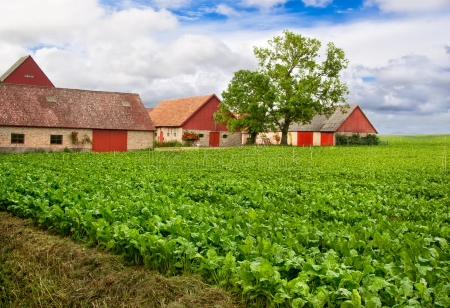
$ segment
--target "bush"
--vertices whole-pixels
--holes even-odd
[[[170,141],[166,141],[160,142],[156,140],[153,141],[153,146],[154,148],[161,147],[179,147],[184,146],[179,141],[175,140]]]
[[[364,137],[362,137],[358,134],[353,134],[350,136],[336,134],[336,145],[379,145],[380,141],[377,135],[373,134],[369,134]]]

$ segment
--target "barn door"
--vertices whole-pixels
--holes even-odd
[[[220,137],[220,133],[218,132],[210,132],[209,137],[209,146],[216,147],[220,146],[219,145]]]
[[[127,151],[127,131],[103,130],[93,130],[93,134],[92,151],[95,152],[107,152],[118,151],[122,152]]]
[[[333,146],[334,144],[334,133],[326,133],[322,132],[321,135],[321,146]]]
[[[159,142],[163,142],[164,140],[164,135],[163,131],[160,131],[159,140]]]
[[[313,145],[313,132],[298,132],[297,139],[297,145],[300,146],[309,146]]]

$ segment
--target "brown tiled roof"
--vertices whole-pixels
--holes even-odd
[[[294,123],[289,127],[289,131],[301,131],[324,132],[333,132],[337,130],[347,118],[347,117],[359,106],[355,104],[351,104],[348,109],[345,109],[345,113],[343,112],[341,107],[338,107],[332,115],[328,118],[323,115],[316,115],[309,124]]]
[[[159,103],[153,110],[149,111],[150,116],[155,126],[158,127],[164,126],[165,127],[180,127],[200,109],[204,105],[212,98],[216,95],[212,94],[210,95],[193,97],[173,99],[171,100],[164,100]]]
[[[0,83],[4,82],[5,79],[20,66],[23,62],[31,56],[29,55],[21,57],[18,61],[17,61],[1,76],[0,77]]]
[[[93,91],[72,89],[31,86],[28,85],[0,84],[0,126],[56,127],[69,128],[110,129],[124,130],[151,131],[155,128],[138,94]]]

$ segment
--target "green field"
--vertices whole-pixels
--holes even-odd
[[[49,153],[0,156],[0,208],[22,217],[33,218],[39,225],[122,256],[127,260],[170,275],[196,273],[207,282],[233,293],[247,307],[450,307],[450,157],[450,135],[436,136],[392,136],[381,138],[388,141],[387,146],[345,147],[243,147],[217,150],[199,149],[187,151],[143,151],[124,153]]]

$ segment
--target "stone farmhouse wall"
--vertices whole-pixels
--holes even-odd
[[[79,129],[49,128],[17,127],[0,127],[0,153],[21,153],[39,150],[43,150],[47,152],[54,151],[62,151],[66,148],[76,151],[92,151],[92,145],[88,143],[82,144],[73,144],[71,138],[72,131],[77,131],[79,139],[81,139],[86,135],[92,141],[92,130],[88,129]],[[24,134],[24,143],[20,144],[15,143],[11,143],[11,134]],[[50,144],[50,135],[62,135],[62,144]]]
[[[55,152],[62,151],[66,148],[72,151],[92,151],[92,143],[85,143],[73,144],[71,137],[72,132],[77,131],[79,140],[81,140],[86,136],[92,141],[92,129],[75,129],[53,128],[14,127],[0,127],[0,153],[17,153],[34,152],[38,150],[42,150],[48,152]],[[127,136],[127,149],[132,150],[145,149],[153,146],[153,138],[154,132],[150,131],[128,131]],[[20,144],[16,143],[11,143],[11,134],[24,134],[24,143]],[[62,144],[50,144],[50,135],[62,135]]]
[[[227,131],[220,131],[219,134],[220,134],[219,141],[219,147],[225,147],[240,146],[241,144],[241,133],[237,132],[236,133],[232,133]],[[199,140],[194,142],[195,147],[196,146],[205,147],[209,147],[210,137],[210,135],[209,135],[211,131],[207,130],[192,130],[196,133],[203,134],[203,136]]]
[[[154,133],[153,131],[128,131],[127,138],[127,147],[129,151],[132,150],[147,149],[153,147]]]

